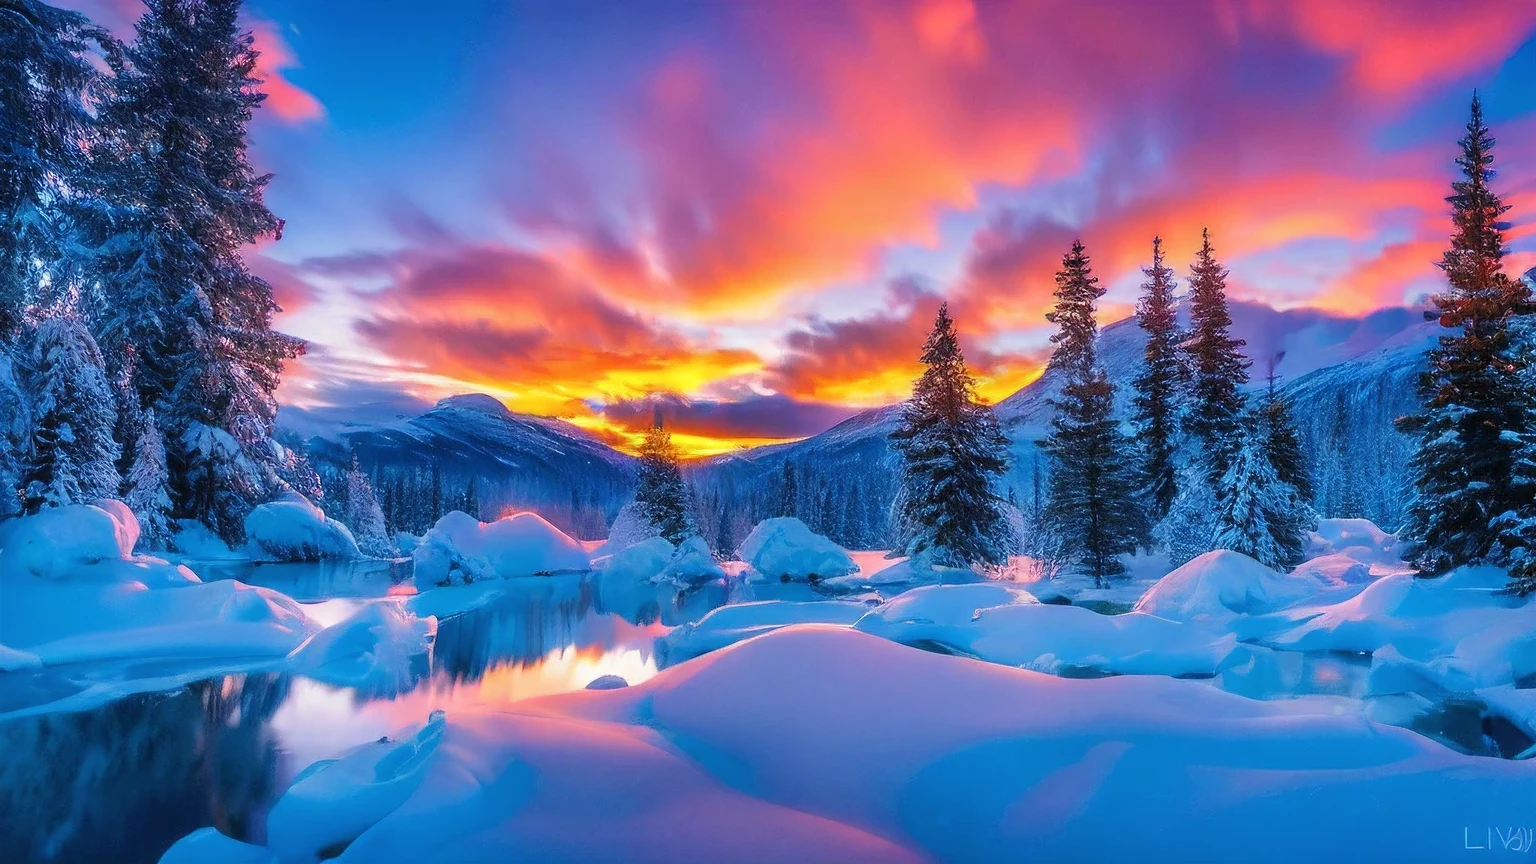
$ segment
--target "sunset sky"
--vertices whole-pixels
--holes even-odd
[[[1499,144],[1497,188],[1512,205],[1514,272],[1536,264],[1536,8],[1533,0],[1232,0],[1141,2],[702,0],[571,2],[265,0],[248,5],[271,95],[253,131],[258,166],[276,173],[267,202],[287,224],[282,240],[257,250],[250,262],[278,288],[284,329],[311,341],[310,355],[288,373],[286,403],[363,419],[415,412],[442,395],[483,390],[515,410],[564,417],[615,440],[648,422],[647,394],[664,394],[681,444],[694,454],[817,433],[860,408],[903,399],[916,372],[916,354],[939,298],[949,298],[988,398],[1002,398],[1033,378],[1045,358],[1052,275],[1073,236],[1082,237],[1108,290],[1100,323],[1128,315],[1156,232],[1182,275],[1204,225],[1210,227],[1236,297],[1355,313],[1412,301],[1436,287],[1455,146],[1473,88],[1480,89]],[[76,0],[72,3],[126,36],[137,0]]]

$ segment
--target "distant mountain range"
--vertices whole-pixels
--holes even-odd
[[[1315,477],[1319,510],[1330,515],[1363,516],[1389,528],[1399,525],[1408,495],[1406,465],[1412,442],[1393,428],[1393,419],[1416,410],[1415,381],[1441,328],[1414,308],[1388,308],[1357,318],[1310,309],[1276,310],[1259,303],[1232,302],[1233,335],[1246,341],[1253,389],[1263,387],[1272,374],[1279,390],[1291,400]],[[310,452],[319,460],[341,464],[352,450],[376,473],[394,468],[435,464],[454,483],[478,482],[482,512],[507,504],[556,511],[555,523],[568,522],[588,537],[602,533],[597,520],[610,519],[631,492],[636,463],[587,432],[565,422],[511,412],[492,396],[468,395],[446,399],[419,416],[382,423],[341,424],[322,430],[301,422],[290,425],[288,433],[307,432]],[[898,406],[867,410],[817,435],[799,441],[738,451],[693,463],[688,472],[710,511],[700,515],[707,536],[734,540],[744,529],[741,518],[728,527],[718,514],[762,512],[775,485],[782,482],[787,461],[801,480],[797,507],[810,523],[849,543],[878,542],[895,475],[886,439],[896,422]],[[1006,482],[1019,501],[1029,501],[1042,460],[1036,443],[1047,434],[1060,377],[1053,370],[997,404],[997,412],[1012,443],[1013,466]],[[1117,387],[1117,412],[1127,417],[1130,382],[1139,368],[1146,337],[1132,318],[1105,326],[1099,337],[1099,358]]]

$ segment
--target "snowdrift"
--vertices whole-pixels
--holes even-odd
[[[1317,595],[1323,587],[1320,583],[1304,577],[1290,578],[1273,571],[1248,556],[1228,550],[1215,550],[1198,556],[1160,579],[1137,602],[1134,611],[1178,621],[1208,620],[1219,621],[1239,616],[1271,612]]]
[[[131,554],[139,530],[132,513],[115,501],[100,506],[78,505],[56,508],[5,523],[0,535],[0,643],[25,652],[46,665],[116,658],[150,658],[283,657],[320,629],[293,600],[277,592],[232,581],[202,582],[188,568],[156,558]]]
[[[298,493],[288,492],[273,501],[256,507],[246,518],[244,524],[253,559],[280,562],[313,562],[325,560],[354,560],[362,557],[351,531],[343,524],[329,518],[317,507]]]
[[[429,720],[424,727],[306,770],[270,813],[269,851],[195,834],[164,859],[188,862],[197,848],[229,860],[309,860],[334,854],[338,863],[449,860],[611,860],[619,849],[630,862],[966,861],[1065,860],[1293,861],[1315,859],[1442,860],[1464,854],[1464,826],[1525,825],[1536,802],[1536,763],[1467,757],[1412,733],[1299,701],[1257,702],[1193,682],[1157,676],[1070,680],[914,650],[847,629],[796,625],[665,671],[647,682],[617,690],[580,692]],[[1402,819],[1428,800],[1436,802],[1433,818]]]
[[[795,581],[810,581],[836,578],[854,573],[858,568],[846,551],[824,536],[814,533],[800,520],[790,517],[767,519],[757,525],[739,547],[738,556],[749,564],[759,577],[770,580]]]
[[[520,512],[485,524],[459,510],[443,516],[421,540],[412,555],[418,585],[438,585],[461,584],[493,578],[513,578],[585,572],[592,567],[587,554],[580,544],[533,512]]]
[[[367,693],[380,696],[399,693],[413,685],[425,668],[413,668],[414,661],[420,658],[424,661],[436,635],[437,619],[431,616],[420,618],[405,611],[400,603],[384,600],[368,603],[350,617],[322,631],[303,646],[294,658],[293,671],[333,685],[352,687]]]
[[[620,551],[597,558],[592,563],[593,569],[611,578],[638,581],[672,582],[684,587],[699,585],[725,577],[724,570],[715,560],[705,541],[700,537],[694,536],[675,546],[662,537],[651,537],[626,547]]]
[[[697,622],[679,625],[658,641],[656,648],[661,666],[673,665],[792,624],[821,624],[851,626],[869,611],[870,604],[851,600],[795,601],[771,600],[734,604],[714,609]]]

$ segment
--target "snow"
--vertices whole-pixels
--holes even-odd
[[[628,546],[619,551],[596,558],[592,562],[593,569],[613,578],[635,581],[645,581],[659,576],[667,567],[675,551],[673,544],[660,536],[654,536]]]
[[[485,524],[459,510],[443,516],[423,538],[413,553],[417,583],[421,585],[459,584],[494,578],[511,578],[584,572],[591,568],[590,560],[581,545],[533,512],[519,512]]]
[[[346,686],[377,694],[398,693],[412,685],[418,676],[413,674],[412,662],[430,652],[437,627],[437,618],[430,616],[419,618],[404,609],[401,604],[387,600],[368,603],[348,618],[318,633],[297,652],[294,670],[314,679],[340,686]]]
[[[1304,577],[1289,578],[1240,553],[1224,550],[1215,550],[1200,555],[1166,575],[1150,588],[1137,603],[1133,610],[1177,621],[1216,620],[1273,611],[1316,595],[1323,589],[1319,583]]]
[[[712,610],[697,622],[684,624],[670,631],[657,645],[657,652],[662,665],[673,665],[789,625],[811,623],[850,626],[861,619],[870,607],[867,603],[850,600],[793,601],[766,600],[728,605]]]
[[[632,546],[658,536],[660,532],[640,512],[638,505],[631,500],[620,509],[609,529],[608,539],[594,552],[594,556],[608,555],[622,551]]]
[[[323,560],[352,560],[362,557],[350,530],[344,524],[331,519],[301,494],[289,491],[282,494],[277,500],[255,507],[245,519],[245,531],[255,559],[283,562],[311,562]]]
[[[126,559],[131,555],[138,536],[138,523],[125,506],[74,505],[45,509],[32,516],[0,523],[0,574],[23,573],[42,578],[59,579],[78,575],[92,565]],[[95,567],[88,572],[99,572]]]
[[[1373,560],[1393,561],[1396,557],[1397,537],[1382,530],[1369,520],[1355,518],[1351,519],[1320,519],[1316,530],[1309,533],[1308,557],[1319,557],[1333,553],[1352,552],[1357,560],[1369,562]]]
[[[762,579],[803,581],[836,578],[854,573],[857,567],[847,552],[827,538],[813,532],[800,520],[790,517],[779,517],[765,520],[757,525],[739,547],[738,554]]]
[[[312,861],[323,852],[341,863],[446,860],[612,860],[617,849],[631,862],[952,861],[1059,860],[1310,860],[1314,858],[1439,861],[1465,852],[1463,831],[1527,823],[1536,797],[1536,764],[1465,756],[1407,730],[1381,725],[1327,700],[1254,701],[1196,682],[1151,675],[1073,680],[914,650],[843,627],[790,626],[667,670],[642,684],[611,691],[585,691],[434,717],[416,734],[372,745],[306,771],[271,811],[267,845],[279,860]],[[1402,819],[1433,800],[1433,818]],[[242,860],[261,861],[256,849],[239,848]]]
[[[696,535],[683,541],[677,548],[659,576],[687,586],[699,585],[724,577],[726,573],[716,560],[703,538]]]

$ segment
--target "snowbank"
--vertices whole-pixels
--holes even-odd
[[[681,624],[656,643],[659,665],[674,665],[750,638],[794,624],[821,624],[851,626],[869,611],[871,604],[849,600],[792,601],[767,600],[726,605],[715,609],[696,622]]]
[[[430,616],[419,618],[404,610],[401,604],[385,600],[368,603],[350,617],[320,632],[296,654],[294,670],[314,679],[335,685],[352,687],[374,694],[397,693],[409,687],[419,677],[412,668],[413,662],[430,651],[438,620]]]
[[[417,584],[458,584],[493,578],[511,578],[584,572],[591,568],[588,556],[580,544],[533,512],[520,512],[485,524],[458,510],[443,516],[423,538],[413,554]]]
[[[709,582],[725,577],[724,569],[715,560],[710,549],[702,537],[693,536],[679,544],[661,574],[661,578],[673,581],[683,585],[694,586]]]
[[[294,601],[276,592],[231,581],[203,583],[189,569],[157,558],[130,554],[138,532],[132,514],[114,502],[105,506],[71,505],[8,521],[0,531],[0,644],[24,651],[38,663],[48,665],[118,658],[186,659],[284,657],[319,629]]]
[[[593,553],[595,558],[620,552],[632,546],[658,536],[661,532],[641,513],[635,501],[630,501],[621,508],[609,529],[608,538]]]
[[[1309,558],[1339,553],[1350,552],[1357,559],[1368,563],[1373,560],[1393,561],[1397,559],[1397,536],[1386,532],[1367,519],[1352,518],[1348,519],[1320,519],[1314,532],[1309,532],[1307,554]]]
[[[858,630],[910,645],[925,642],[943,642],[955,629],[969,625],[974,621],[979,610],[1007,605],[1039,603],[1027,590],[1003,583],[986,582],[970,585],[943,585],[919,587],[902,593],[862,617],[856,624]]]
[[[1445,860],[1465,853],[1465,830],[1481,836],[1484,825],[1527,825],[1536,797],[1536,764],[1463,756],[1423,737],[1304,701],[1255,702],[1202,684],[1156,676],[1069,680],[905,648],[848,628],[789,627],[665,671],[647,682],[614,691],[584,691],[433,719],[422,732],[398,744],[382,742],[305,774],[271,811],[270,846],[280,860],[314,860],[320,850],[340,850],[338,863],[449,860],[612,860],[617,849],[630,862],[964,861],[1059,860],[1144,861],[1312,860],[1320,853],[1337,860]],[[1433,818],[1402,819],[1434,800]]]
[[[1225,620],[1235,616],[1261,614],[1277,610],[1317,595],[1324,587],[1318,582],[1305,577],[1289,578],[1271,570],[1248,556],[1228,550],[1218,550],[1205,553],[1182,565],[1156,582],[1136,603],[1133,610],[1176,621]]]
[[[297,492],[286,492],[276,500],[254,508],[244,522],[248,541],[254,552],[253,559],[283,562],[314,562],[324,560],[355,560],[362,556],[350,531],[345,525],[328,517],[318,508]]]
[[[738,554],[762,578],[770,580],[797,581],[828,579],[849,575],[858,569],[847,552],[827,538],[813,532],[800,520],[790,517],[779,517],[766,520],[757,525],[739,547]]]
[[[662,537],[651,537],[593,561],[593,569],[610,578],[637,581],[672,582],[684,587],[700,585],[724,577],[725,571],[714,558],[708,546],[701,537],[694,536],[675,546]]]

